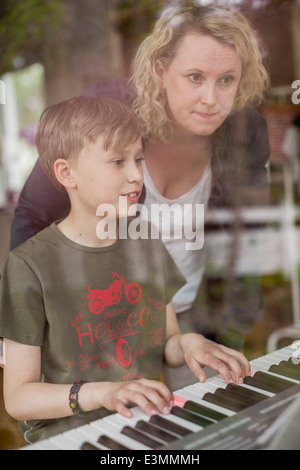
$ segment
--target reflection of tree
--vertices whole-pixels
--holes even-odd
[[[2,0],[0,10],[0,46],[2,54],[2,59],[0,67],[0,74],[18,68],[37,62],[43,64],[45,72],[45,96],[47,104],[79,94],[87,87],[101,78],[108,78],[122,75],[123,71],[120,46],[117,33],[113,30],[110,20],[111,11],[107,9],[105,0],[53,0],[45,2],[40,0]],[[114,1],[108,3],[113,6]]]
[[[124,57],[127,68],[130,64],[133,55],[137,46],[144,38],[148,33],[158,15],[158,13],[166,4],[170,3],[170,0],[139,0],[138,2],[135,0],[116,0],[116,23],[118,30],[122,36]]]
[[[98,80],[123,76],[127,73],[135,46],[149,30],[158,10],[165,2],[161,0],[142,0],[138,2],[130,0],[50,0],[46,2],[41,0],[0,0],[0,50],[1,56],[0,75],[8,71],[19,69],[37,62],[43,65],[45,73],[45,99],[47,105],[78,94]]]

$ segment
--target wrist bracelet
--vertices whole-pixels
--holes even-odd
[[[87,413],[82,412],[79,406],[78,401],[78,397],[79,391],[81,387],[84,383],[88,382],[83,380],[77,380],[79,381],[75,381],[70,390],[69,397],[69,404],[72,411],[74,415],[81,417],[84,417]]]

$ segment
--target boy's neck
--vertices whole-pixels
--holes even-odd
[[[118,237],[112,237],[104,239],[100,239],[97,235],[97,225],[99,222],[99,217],[90,217],[86,216],[82,218],[76,216],[72,210],[69,214],[63,221],[58,224],[58,229],[68,238],[72,241],[83,246],[90,247],[105,247],[113,245],[117,241]]]

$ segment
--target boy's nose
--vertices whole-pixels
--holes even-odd
[[[127,175],[128,181],[133,182],[141,182],[143,179],[143,171],[141,166],[138,167],[135,163],[129,166],[131,167],[128,169],[128,173]]]

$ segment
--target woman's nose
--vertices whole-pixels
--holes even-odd
[[[217,103],[215,84],[212,82],[206,81],[202,86],[201,88],[201,92],[200,101],[208,106],[213,106]]]

